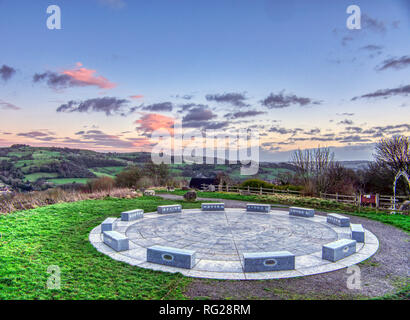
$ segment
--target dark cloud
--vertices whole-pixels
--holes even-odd
[[[213,122],[215,121],[192,121],[190,122],[185,122],[183,123],[183,127],[188,128],[200,128],[205,130],[209,129],[210,130],[216,130],[228,127],[230,123],[227,121]]]
[[[45,81],[49,87],[53,88],[54,89],[61,89],[71,87],[80,86],[84,86],[84,83],[81,82],[76,80],[72,77],[68,75],[55,73],[56,72],[47,71],[47,72],[40,74],[38,73],[34,74],[33,79],[33,83],[37,83]]]
[[[185,122],[196,121],[207,121],[217,117],[212,111],[204,106],[198,106],[200,107],[190,108],[188,113],[184,116],[182,120]]]
[[[384,22],[371,17],[366,14],[362,14],[361,21],[362,27],[363,29],[367,29],[374,32],[379,33],[385,33],[386,31],[386,26]]]
[[[43,132],[37,131],[32,131],[30,132],[22,133],[18,133],[17,136],[20,136],[28,138],[41,138],[49,136],[49,134]]]
[[[398,70],[403,69],[409,66],[410,66],[410,56],[403,56],[399,58],[394,58],[388,59],[383,61],[380,66],[376,67],[376,70],[381,71],[388,69],[393,69]]]
[[[378,51],[382,50],[384,48],[383,46],[375,45],[369,44],[371,45],[367,45],[360,48],[360,50],[371,51],[371,52]]]
[[[354,116],[354,113],[350,113],[344,112],[346,113],[337,113],[338,116]]]
[[[15,105],[5,101],[1,100],[0,101],[0,105],[1,109],[6,110],[20,110],[21,108]]]
[[[276,127],[271,127],[268,131],[268,132],[277,133],[283,135],[291,134],[294,135],[298,133],[299,132],[303,131],[302,129],[298,128],[292,129],[288,129],[281,127],[274,126]]]
[[[291,94],[285,95],[284,92],[281,92],[278,94],[271,93],[268,97],[261,101],[262,105],[271,109],[284,108],[297,104],[301,106],[305,106],[311,104],[321,104],[321,102],[312,100],[312,99],[304,97],[299,97],[293,94]]]
[[[79,112],[81,113],[86,112],[104,112],[108,116],[112,115],[117,114],[124,116],[135,110],[134,108],[128,109],[126,107],[129,101],[125,99],[120,99],[113,97],[105,97],[101,98],[96,98],[87,100],[80,102],[74,101],[70,101],[66,104],[62,104],[57,110],[57,112],[68,112],[66,113]]]
[[[168,112],[173,110],[173,104],[170,102],[161,102],[163,103],[150,104],[152,105],[144,106],[143,105],[142,110],[157,112]]]
[[[346,120],[343,120],[339,122],[338,123],[338,124],[351,125],[353,124],[353,121],[349,119],[344,119]]]
[[[0,76],[4,81],[8,81],[16,72],[17,71],[13,68],[9,66],[5,65],[3,65],[0,69]]]
[[[206,95],[206,100],[209,101],[214,101],[220,103],[225,103],[230,104],[234,106],[241,107],[250,106],[244,102],[248,99],[245,95],[246,94],[238,93],[225,93],[223,94],[210,94]]]
[[[266,112],[254,110],[248,110],[250,111],[241,112],[229,113],[225,115],[226,118],[235,119],[241,118],[252,117],[263,114],[267,113]]]
[[[387,89],[381,89],[371,93],[366,94],[361,96],[355,97],[350,100],[354,101],[359,99],[368,98],[387,98],[393,96],[401,96],[399,95],[407,96],[410,92],[410,85],[405,85],[407,86],[402,86],[397,88]]]

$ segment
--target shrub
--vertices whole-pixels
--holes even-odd
[[[87,188],[88,188],[90,192],[103,191],[109,191],[113,189],[115,185],[115,180],[109,177],[99,177],[101,178],[89,180],[87,183]]]
[[[115,180],[116,184],[118,187],[131,188],[136,188],[137,184],[137,181],[143,176],[140,168],[139,168],[135,166],[127,169],[121,172],[117,175]]]

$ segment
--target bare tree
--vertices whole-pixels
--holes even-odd
[[[410,174],[410,141],[409,137],[403,136],[397,136],[387,139],[383,139],[376,145],[375,150],[375,159],[378,165],[389,169],[396,173],[401,170],[403,170]]]
[[[317,149],[296,150],[291,157],[291,163],[297,168],[297,174],[307,188],[308,187],[313,193],[325,192],[329,185],[328,177],[327,173],[334,160],[334,153],[328,148],[322,148],[318,147]]]

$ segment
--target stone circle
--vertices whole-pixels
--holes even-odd
[[[145,213],[143,218],[135,221],[122,221],[118,218],[113,225],[113,230],[125,235],[129,240],[129,250],[120,252],[115,251],[103,243],[101,231],[101,225],[93,229],[89,237],[91,243],[99,251],[115,259],[138,267],[169,272],[180,272],[186,276],[204,278],[249,280],[299,277],[333,271],[347,267],[367,259],[377,251],[379,244],[376,236],[369,231],[365,229],[365,243],[357,243],[357,250],[355,254],[336,262],[332,262],[322,259],[322,245],[341,239],[350,238],[350,227],[340,227],[327,223],[325,216],[317,216],[310,218],[291,216],[286,212],[272,210],[268,213],[248,212],[244,209],[229,208],[224,211],[202,211],[198,209],[190,209],[184,210],[180,213],[171,214]],[[244,273],[243,268],[243,253],[262,252],[271,252],[274,251],[289,251],[296,256],[296,270]],[[192,269],[183,269],[146,262],[146,248],[156,245],[196,251],[196,263]]]

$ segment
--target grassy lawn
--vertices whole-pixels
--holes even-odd
[[[60,204],[0,216],[0,300],[5,299],[163,299],[183,299],[182,289],[191,280],[179,274],[170,274],[138,268],[116,261],[97,252],[88,241],[89,232],[107,217],[119,217],[121,211],[140,208],[147,212],[156,210],[156,205],[171,204],[176,202],[162,200],[156,197],[143,197],[135,199],[116,199],[94,200]],[[47,268],[52,265],[60,266],[61,273],[61,290],[51,290],[46,287],[48,277]],[[183,203],[184,208],[199,207],[199,203]]]
[[[409,233],[410,233],[410,216],[404,215],[393,215],[383,211],[375,211],[375,209],[365,208],[358,209],[357,207],[351,205],[329,200],[317,198],[292,196],[283,194],[267,195],[254,195],[246,196],[235,193],[219,192],[198,192],[198,197],[211,198],[217,198],[235,200],[254,202],[295,206],[301,206],[313,208],[328,212],[338,212],[367,218],[395,226]],[[184,195],[187,191],[178,190],[169,193],[180,195]],[[168,193],[170,192],[162,191]]]
[[[25,176],[26,180],[31,181],[29,182],[34,182],[41,178],[54,178],[58,176],[58,174],[56,173],[52,173],[36,172],[38,173],[34,173],[26,175]]]

